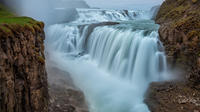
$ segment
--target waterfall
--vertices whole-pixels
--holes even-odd
[[[89,105],[90,112],[149,112],[148,107],[143,102],[145,92],[150,82],[165,80],[167,68],[166,64],[166,59],[162,44],[159,39],[158,32],[159,25],[156,25],[152,20],[143,20],[135,20],[117,23],[108,22],[110,23],[92,24],[78,24],[78,21],[65,24],[58,24],[50,26],[47,31],[46,47],[48,54],[50,60],[55,62],[55,66],[71,74],[71,76],[75,83],[84,93]]]
[[[116,29],[111,27],[105,26],[103,27],[99,27],[95,29],[89,38],[87,46],[88,46],[88,50],[89,54],[93,60],[97,61],[98,65],[113,74],[133,81],[139,83],[158,81],[160,77],[156,76],[157,75],[164,71],[166,65],[165,56],[163,52],[159,50],[160,46],[160,42],[158,38],[158,34],[157,31],[153,31],[146,35],[145,34],[145,30],[141,30],[131,31],[130,29],[122,31],[121,29]],[[161,71],[159,67],[163,69]]]
[[[109,9],[111,10],[105,9],[84,9],[78,8],[76,9],[78,14],[77,16],[78,16],[76,20],[72,22],[75,23],[93,23],[97,22],[114,21],[124,21],[138,19],[143,19],[141,18],[146,19],[151,17],[148,15],[148,11],[142,11],[126,10],[113,10]]]

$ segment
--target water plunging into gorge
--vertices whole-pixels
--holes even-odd
[[[158,31],[159,26],[155,24],[153,20],[147,20],[148,13],[143,11],[126,11],[104,10],[78,9],[78,19],[72,22],[63,24],[56,24],[49,27],[47,31],[47,35],[46,46],[48,54],[50,60],[54,62],[56,67],[69,73],[77,86],[83,91],[88,102],[90,110],[90,112],[147,112],[149,111],[147,107],[143,102],[145,92],[150,82],[165,80],[167,68],[165,56],[162,44],[159,40]]]

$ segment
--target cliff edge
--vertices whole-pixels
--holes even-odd
[[[39,22],[27,17],[17,17],[4,8],[1,4],[0,7],[0,112],[20,112],[24,111],[31,112],[48,112],[48,96],[47,79],[47,75],[45,69],[44,47],[43,40],[45,39],[45,35],[43,30],[44,26],[43,22]]]
[[[165,0],[161,6],[155,19],[157,23],[161,25],[159,31],[160,39],[163,43],[165,47],[166,54],[170,69],[174,71],[178,70],[182,72],[178,75],[173,77],[178,77],[177,80],[168,82],[158,83],[152,83],[150,86],[147,97],[145,101],[149,107],[152,112],[200,112],[200,0]]]

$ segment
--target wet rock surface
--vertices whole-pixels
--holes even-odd
[[[178,74],[178,77],[176,73],[172,74],[178,79],[175,81],[168,82],[162,83],[152,83],[149,88],[146,100],[145,101],[149,107],[152,112],[199,112],[200,110],[199,102],[200,96],[200,68],[199,63],[200,55],[200,17],[200,0],[166,0],[161,6],[156,17],[156,23],[161,24],[159,31],[160,39],[164,44],[167,57],[167,60],[169,64],[169,68],[173,71],[179,70],[182,72]]]
[[[199,91],[190,87],[190,84],[189,84],[185,82],[166,82],[162,83],[152,83],[148,91],[148,95],[145,101],[148,105],[150,110],[153,112],[199,112],[200,110],[200,96]]]
[[[47,80],[47,76],[45,68],[44,45],[43,41],[45,37],[43,29],[44,25],[40,24],[41,25],[37,25],[37,28],[29,27],[21,25],[15,24],[10,24],[8,25],[4,24],[0,24],[0,112],[25,112],[23,111],[30,112],[48,112],[48,95]]]
[[[87,104],[85,100],[84,95],[79,89],[77,89],[73,83],[72,79],[70,78],[69,74],[56,68],[57,67],[47,66],[48,77],[49,87],[50,101],[49,108],[49,112],[89,112],[88,109]],[[51,65],[50,63],[49,65]]]

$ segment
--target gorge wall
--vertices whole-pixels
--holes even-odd
[[[199,112],[200,110],[200,0],[166,0],[161,6],[156,17],[156,23],[161,24],[159,31],[160,39],[163,43],[165,47],[167,57],[169,65],[170,65],[170,69],[175,70],[179,69],[181,71],[180,75],[176,76],[180,80],[174,81],[162,83],[153,83],[150,87],[148,96],[146,101],[152,111],[153,112],[168,112],[173,111],[180,112],[186,112],[190,111]]]
[[[198,86],[200,82],[200,29],[200,1],[198,0],[176,0],[175,4],[173,0],[166,0],[161,7],[156,18],[156,22],[161,25],[161,27],[159,31],[161,40],[164,44],[166,48],[167,54],[171,59],[170,65],[171,63],[172,67],[181,67],[185,72],[184,77],[195,83],[195,86]]]
[[[44,26],[43,22],[38,22],[30,18],[26,17],[16,17],[7,11],[0,5],[0,112],[20,112],[24,111],[31,112],[48,112],[48,95],[47,80],[47,76],[45,68],[44,47],[43,40],[45,39],[45,35],[43,30]]]

